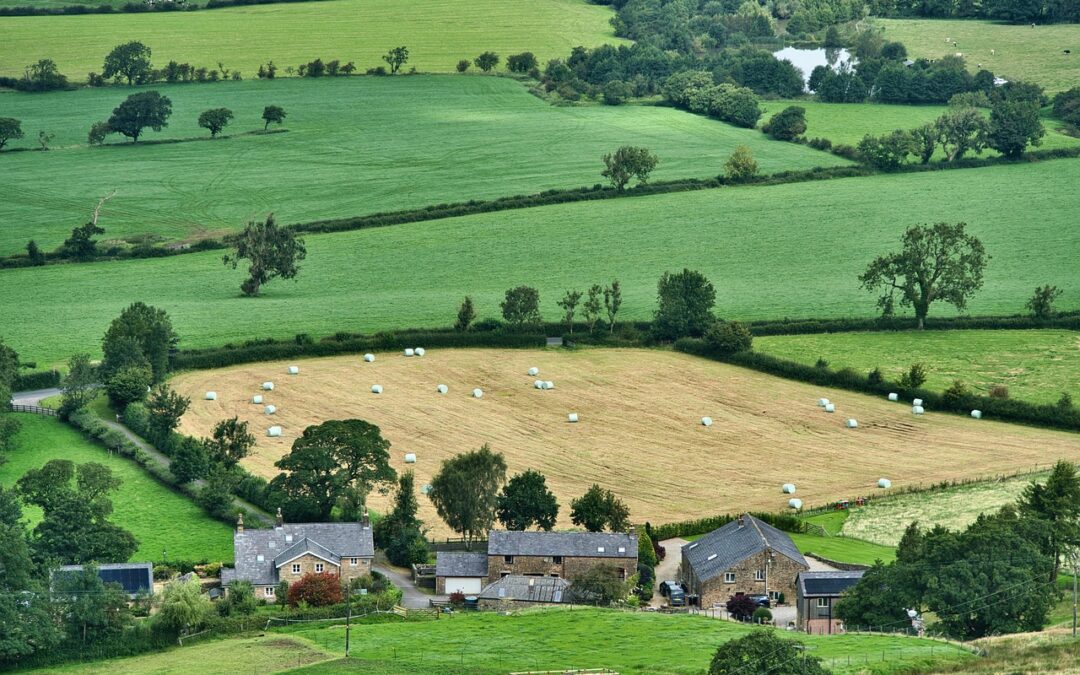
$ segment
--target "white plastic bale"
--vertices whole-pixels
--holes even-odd
[[[264,408],[264,413],[268,415],[271,415],[276,413],[276,406],[272,405],[266,405]]]
[[[534,387],[537,389],[544,389],[544,381],[540,380],[535,380],[534,383]]]
[[[282,436],[282,428],[279,426],[272,426],[268,428],[267,435],[270,437],[278,437]]]
[[[274,389],[274,383],[271,381],[267,381],[262,384],[262,389],[265,390],[270,391]]]
[[[447,385],[443,384],[439,384],[437,387],[437,392],[440,394],[444,394],[448,393],[448,389]]]
[[[207,391],[205,394],[204,399],[209,401],[213,401],[217,400],[217,393],[213,391]]]
[[[899,395],[896,393],[889,393],[888,396],[888,400],[891,401],[895,402],[899,400]]]
[[[891,487],[891,481],[886,478],[880,478],[877,482],[877,487],[881,488],[886,489]]]
[[[913,406],[923,406],[923,400],[919,398],[915,398],[912,402]]]
[[[830,403],[829,399],[825,398],[820,398],[818,402],[819,407],[825,407],[829,405]]]
[[[380,385],[376,384],[371,387],[371,392],[374,394],[380,394],[384,391],[382,385]]]
[[[262,404],[263,402],[263,396],[261,395],[255,395],[252,399],[252,403],[255,404]]]
[[[920,415],[924,414],[924,408],[921,406],[917,405],[912,407],[912,413],[915,415]]]
[[[405,463],[415,463],[416,461],[416,455],[412,453],[409,453],[405,454],[404,459]]]
[[[788,507],[797,510],[801,510],[803,505],[802,500],[797,498],[793,498],[788,500]]]
[[[580,420],[577,413],[570,413],[568,416],[568,421],[571,423],[576,423]]]
[[[712,426],[713,422],[712,418],[707,416],[705,416],[701,418],[701,424],[706,427],[708,427]]]
[[[404,356],[409,357],[413,357],[415,353],[413,348],[406,348],[404,351]]]
[[[857,420],[853,419],[848,419],[846,422],[846,427],[851,429],[858,428],[858,425]]]
[[[835,411],[835,405],[831,403],[827,403],[824,407],[825,412],[830,413],[836,412]]]
[[[539,369],[536,367],[530,367],[528,370],[528,375],[536,377],[539,373]]]
[[[544,384],[544,389],[548,390],[553,389],[556,387],[552,381],[545,381]]]
[[[972,418],[977,419],[981,419],[982,417],[982,412],[979,410],[972,410],[970,414]]]
[[[796,492],[796,486],[790,483],[786,483],[782,485],[782,492],[786,494],[792,494]]]
[[[364,355],[363,360],[366,362],[370,363],[374,361],[376,357],[372,354],[369,353]]]
[[[418,347],[414,349],[414,354],[419,357],[423,357],[426,353],[425,349],[421,347]]]
[[[477,399],[482,398],[483,394],[483,391],[479,388],[474,388],[472,392],[472,396]]]
[[[288,368],[288,372],[290,375],[294,375],[299,374],[299,367],[297,366],[289,366]]]

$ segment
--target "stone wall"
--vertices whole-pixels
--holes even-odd
[[[557,576],[571,581],[581,577],[588,571],[601,564],[610,565],[623,571],[625,579],[636,573],[637,567],[636,549],[633,557],[561,557],[557,563],[554,556],[513,556],[511,562],[506,562],[505,557],[501,555],[488,555],[488,576],[485,584],[496,581],[506,574],[523,575]]]
[[[735,573],[735,582],[725,582],[725,573],[721,572],[714,577],[699,584],[694,580],[688,580],[689,591],[700,595],[700,606],[707,607],[725,604],[732,595],[740,594],[765,594],[769,592],[777,592],[784,593],[786,602],[794,602],[796,595],[796,576],[801,571],[805,571],[807,567],[785,556],[778,554],[772,560],[766,576],[768,587],[765,579],[756,580],[756,572],[766,570],[766,554],[763,550],[726,571]]]
[[[371,558],[341,558],[340,567],[312,554],[306,554],[283,565],[278,571],[279,580],[292,583],[298,580],[306,574],[313,573],[319,573],[317,565],[322,565],[322,572],[338,575],[347,581],[371,573]],[[294,572],[294,565],[299,565],[299,572]],[[356,564],[351,564],[354,559]]]

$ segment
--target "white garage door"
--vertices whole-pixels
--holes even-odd
[[[456,592],[461,592],[467,595],[476,595],[480,593],[482,589],[482,580],[479,578],[446,577],[445,584],[446,593],[449,594]]]

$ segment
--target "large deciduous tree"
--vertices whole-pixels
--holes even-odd
[[[665,272],[659,280],[657,290],[658,304],[652,328],[654,335],[660,339],[673,340],[682,337],[701,337],[715,320],[712,314],[712,309],[715,303],[715,290],[711,282],[701,273],[693,270],[685,269],[681,272],[673,273]]]
[[[540,298],[538,290],[525,285],[506,290],[503,302],[500,305],[504,319],[515,328],[520,329],[528,325],[538,325],[541,321],[539,309]]]
[[[1038,102],[1016,101],[1005,100],[998,103],[992,108],[987,136],[987,144],[1008,158],[1019,158],[1030,145],[1037,146],[1041,144],[1041,139],[1045,134],[1045,129],[1041,121]]]
[[[211,133],[212,139],[225,128],[234,116],[233,112],[227,108],[218,108],[204,111],[199,115],[198,124],[200,127],[208,129]]]
[[[136,301],[125,309],[110,325],[102,341],[104,358],[99,368],[99,375],[107,382],[118,370],[129,367],[147,367],[151,370],[154,382],[161,382],[168,373],[168,359],[170,350],[175,347],[178,339],[167,313],[163,310]]]
[[[862,287],[870,291],[884,291],[876,304],[887,313],[893,305],[895,293],[900,293],[900,305],[914,308],[919,327],[923,328],[930,306],[939,299],[961,310],[966,307],[968,301],[982,285],[987,256],[982,242],[974,236],[966,233],[966,223],[950,224],[942,222],[929,226],[915,226],[908,229],[902,237],[902,251],[877,257],[859,278]]]
[[[14,492],[0,486],[0,570],[4,572],[0,576],[0,663],[13,663],[39,652],[46,651],[58,642],[60,635],[51,614],[53,607],[48,594],[43,592],[43,585],[32,560],[24,526],[22,510]]]
[[[399,70],[409,59],[409,49],[405,46],[401,46],[390,49],[382,58],[390,67],[390,71],[391,75],[396,74]]]
[[[18,140],[24,138],[24,133],[21,127],[21,121],[14,118],[0,117],[0,151],[10,140]]]
[[[499,57],[496,53],[489,51],[485,51],[474,60],[475,65],[484,72],[488,72],[495,68],[499,61]]]
[[[141,83],[149,79],[151,71],[151,49],[139,41],[132,41],[116,46],[105,58],[102,76],[106,79],[112,78],[121,79],[126,79],[129,85]]]
[[[575,290],[567,290],[562,299],[557,301],[558,306],[564,310],[564,320],[567,325],[569,333],[573,335],[574,319],[575,311],[582,297],[582,292]]]
[[[276,105],[269,105],[264,107],[262,118],[264,121],[264,131],[267,129],[270,123],[281,124],[283,123],[287,115],[286,111],[280,106]]]
[[[777,632],[763,628],[737,639],[726,641],[717,648],[710,665],[709,675],[730,675],[743,672],[768,673],[772,675],[825,675],[831,671],[823,667],[820,658],[807,654],[805,648],[801,642],[783,637]]]
[[[69,640],[86,644],[90,644],[119,636],[131,622],[131,615],[128,605],[128,597],[118,583],[105,584],[99,577],[97,565],[89,562],[82,570],[58,573],[52,583],[52,597],[57,599],[57,610],[65,619],[64,623]]]
[[[147,410],[149,414],[148,424],[155,441],[159,446],[167,446],[169,442],[169,437],[179,424],[181,418],[190,405],[190,399],[174,391],[166,384],[161,384],[153,390],[147,401]]]
[[[392,511],[377,522],[373,532],[376,546],[384,549],[388,558],[392,564],[404,567],[427,561],[428,551],[422,523],[417,516],[418,504],[415,494],[415,475],[409,471],[402,474],[399,479]]]
[[[235,247],[233,252],[222,257],[224,264],[236,269],[241,260],[249,260],[248,277],[241,285],[241,292],[247,296],[257,296],[262,286],[275,278],[290,279],[295,278],[299,272],[299,262],[305,259],[307,254],[304,240],[297,237],[291,229],[277,225],[271,213],[264,222],[250,222],[241,233],[233,239]]]
[[[255,436],[248,431],[248,422],[240,421],[237,416],[228,419],[219,421],[214,428],[208,445],[209,457],[212,462],[220,465],[226,469],[231,469],[237,465],[240,460],[247,456],[256,443]]]
[[[429,497],[435,506],[438,514],[454,531],[460,533],[465,540],[467,548],[471,548],[472,542],[486,533],[494,523],[499,491],[505,481],[506,463],[501,453],[494,453],[486,443],[480,449],[458,455],[443,461],[440,470],[432,479]]]
[[[373,487],[387,485],[396,478],[396,473],[389,463],[390,442],[383,438],[378,427],[363,420],[349,419],[345,420],[332,420],[316,426],[309,426],[293,444],[291,452],[276,462],[275,466],[284,471],[271,481],[270,489],[281,493],[286,498],[282,508],[288,518],[295,521],[312,520],[329,521],[334,505],[343,499],[363,500]]]
[[[574,524],[582,526],[592,532],[601,532],[608,528],[611,532],[625,531],[629,525],[629,508],[609,490],[604,489],[594,483],[585,494],[571,502],[571,519]]]
[[[608,179],[617,190],[622,191],[631,179],[636,177],[640,185],[646,183],[649,176],[658,163],[658,158],[646,148],[633,146],[622,146],[613,153],[607,153],[602,157],[605,168],[600,174]]]
[[[942,115],[935,123],[939,132],[939,140],[946,154],[946,159],[951,162],[961,159],[968,152],[980,153],[986,146],[986,141],[989,125],[986,119],[978,109],[970,107],[950,109]]]
[[[509,530],[525,530],[533,526],[549,532],[556,523],[559,508],[555,495],[548,489],[544,475],[531,469],[512,477],[498,496],[497,507],[497,519]]]
[[[117,107],[107,121],[110,130],[131,138],[134,144],[147,127],[157,132],[168,125],[168,119],[172,112],[171,100],[156,91],[146,91],[131,95]]]

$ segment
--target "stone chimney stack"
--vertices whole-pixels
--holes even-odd
[[[239,512],[236,527],[236,533],[243,533],[244,529],[243,514]]]
[[[370,523],[368,509],[365,504],[362,514],[361,523],[364,527],[368,527]]]
[[[739,515],[738,520],[738,527],[741,528],[744,526],[744,517],[743,515]]]
[[[276,513],[275,528],[283,528],[284,522],[282,511],[280,507],[278,507]]]

